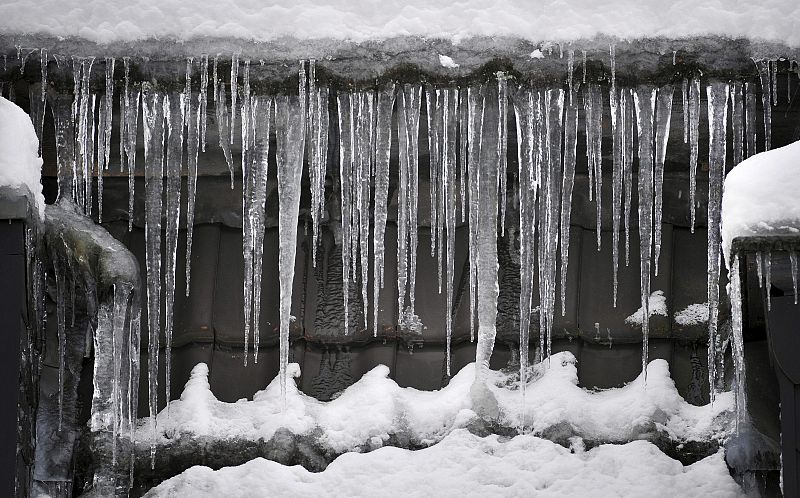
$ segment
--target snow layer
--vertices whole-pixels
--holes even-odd
[[[121,42],[152,38],[169,38],[183,40],[202,38],[237,38],[262,41],[285,37],[363,41],[400,36],[427,36],[456,40],[472,36],[511,36],[537,41],[566,41],[605,35],[628,39],[647,37],[681,37],[703,35],[718,35],[775,41],[800,47],[800,34],[796,20],[800,18],[800,4],[795,0],[768,0],[750,1],[678,0],[671,2],[656,0],[616,0],[612,2],[543,0],[534,8],[525,0],[465,0],[458,2],[439,0],[407,0],[403,2],[384,2],[376,0],[279,0],[264,3],[258,0],[202,0],[188,3],[181,0],[7,0],[0,3],[0,32],[80,37],[99,43]]]
[[[667,316],[667,312],[666,299],[662,290],[655,290],[650,296],[648,301],[649,311],[649,316],[658,315]],[[642,306],[638,310],[626,318],[625,322],[631,325],[637,325],[641,326],[643,322],[644,311]]]
[[[757,235],[792,234],[800,233],[800,203],[797,198],[800,191],[800,140],[786,146],[757,154],[747,159],[734,168],[725,179],[722,203],[722,228],[723,254],[729,259],[733,239],[740,236]]]
[[[453,432],[437,445],[417,451],[386,447],[367,454],[349,453],[341,456],[320,473],[312,473],[299,466],[285,466],[259,457],[240,466],[225,468],[215,471],[203,466],[196,466],[164,482],[149,492],[147,497],[288,496],[299,497],[356,496],[460,497],[465,496],[636,496],[731,497],[745,495],[729,474],[721,451],[687,467],[667,456],[648,441],[636,441],[621,445],[602,445],[584,452],[577,443],[574,452],[555,443],[530,435],[522,435],[506,441],[497,436],[478,437],[462,429]]]
[[[683,326],[687,326],[696,325],[709,322],[708,302],[705,303],[696,303],[688,305],[687,307],[677,313],[674,318],[676,323]]]
[[[42,192],[41,175],[42,160],[38,155],[39,142],[29,115],[15,104],[0,96],[0,185],[7,186],[20,186],[27,187],[34,196],[33,202],[37,205],[39,218],[43,218],[45,202]]]
[[[298,435],[314,433],[321,434],[319,442],[334,452],[379,448],[393,434],[406,433],[418,444],[433,444],[454,430],[463,427],[475,418],[469,389],[475,377],[474,364],[467,365],[440,391],[424,391],[400,387],[388,377],[389,369],[382,365],[375,367],[331,402],[321,402],[299,391],[294,382],[287,382],[286,410],[281,412],[280,385],[277,378],[252,399],[230,403],[218,401],[211,393],[207,379],[208,369],[202,362],[195,367],[180,400],[175,400],[157,416],[161,443],[183,437],[225,439],[268,440],[282,427]],[[660,429],[676,440],[710,440],[724,437],[733,399],[729,392],[721,394],[714,405],[693,406],[683,400],[670,377],[666,360],[655,360],[649,364],[646,388],[641,377],[621,388],[595,392],[579,388],[575,358],[569,351],[553,355],[550,361],[534,366],[526,392],[525,425],[538,434],[556,426],[591,440],[621,442],[642,438]],[[517,428],[522,409],[518,378],[495,370],[489,372],[489,388],[500,406],[499,425]],[[136,439],[142,443],[150,440],[149,419],[142,419]],[[299,377],[300,371],[298,364],[290,364],[289,373],[292,378]]]

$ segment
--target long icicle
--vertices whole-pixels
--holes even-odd
[[[700,97],[700,79],[696,77],[691,80],[691,85],[689,91],[689,122],[690,126],[689,130],[690,152],[690,176],[689,180],[690,194],[690,210],[691,222],[690,227],[691,233],[694,233],[696,214],[696,180],[698,156]]]
[[[186,225],[187,230],[186,239],[185,278],[185,295],[189,297],[191,286],[191,266],[193,235],[198,168],[198,150],[205,147],[205,126],[207,99],[206,93],[208,57],[204,56],[201,62],[201,87],[198,97],[197,109],[193,108],[191,88],[187,88],[185,109],[186,117],[187,149],[187,205],[186,214],[187,218]],[[191,70],[189,65],[187,71]],[[187,73],[187,82],[189,77]]]
[[[655,158],[653,174],[654,192],[654,231],[653,235],[654,245],[654,255],[653,264],[655,277],[659,272],[659,261],[662,243],[663,191],[663,182],[667,145],[669,138],[674,91],[673,85],[664,85],[658,89],[655,113]]]
[[[612,162],[612,240],[613,290],[612,297],[613,307],[616,308],[617,302],[618,287],[619,243],[623,196],[624,130],[624,107],[615,87],[611,87],[610,96],[610,106],[612,122],[613,157]]]
[[[765,150],[771,150],[772,109],[771,103],[772,95],[771,74],[768,60],[756,60],[755,63],[759,74],[762,91],[762,100],[763,118],[765,134]]]
[[[566,291],[569,260],[571,205],[575,171],[576,166],[578,118],[578,106],[574,103],[577,99],[570,96],[565,115],[564,126],[564,145],[563,168],[563,177],[561,189],[560,238],[560,293],[561,317],[566,315]],[[597,198],[599,213],[600,194]],[[600,227],[598,213],[598,236]]]
[[[455,262],[456,214],[457,209],[456,196],[456,149],[457,145],[456,136],[458,121],[459,92],[457,88],[446,89],[444,96],[443,132],[442,177],[443,177],[444,213],[446,221],[446,310],[446,375],[451,376],[451,360],[452,326]]]
[[[252,305],[253,313],[254,345],[254,363],[258,363],[260,340],[260,310],[261,302],[263,255],[266,213],[265,209],[267,194],[267,181],[270,129],[270,118],[273,107],[273,101],[269,96],[252,97],[250,122],[251,128],[249,136],[251,141],[251,151],[248,172],[248,181],[251,185],[251,209],[248,214],[253,237]]]

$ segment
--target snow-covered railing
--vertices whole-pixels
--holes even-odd
[[[78,207],[65,199],[55,205],[47,206],[42,239],[48,258],[48,270],[55,283],[55,293],[59,367],[58,426],[60,431],[65,418],[76,414],[65,413],[64,396],[66,369],[75,367],[68,363],[68,351],[85,348],[85,355],[94,355],[93,388],[90,428],[93,451],[96,456],[92,488],[99,497],[127,494],[132,451],[132,445],[122,443],[124,437],[130,441],[136,420],[139,367],[140,280],[138,263],[129,251],[102,228],[81,214]],[[88,326],[85,335],[73,333],[76,313],[85,313]],[[68,339],[77,343],[68,345]]]

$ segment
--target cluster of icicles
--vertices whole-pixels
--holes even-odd
[[[378,89],[336,93],[339,160],[344,307],[347,311],[351,285],[361,285],[365,330],[369,307],[368,270],[373,264],[373,327],[377,336],[378,298],[383,285],[393,111],[396,115],[400,175],[397,208],[398,303],[402,328],[421,329],[414,310],[418,245],[419,147],[420,107],[426,105],[430,164],[431,254],[438,258],[439,291],[446,290],[447,371],[449,375],[454,283],[454,236],[458,217],[469,224],[470,324],[474,340],[477,320],[477,376],[482,378],[494,346],[498,291],[497,237],[505,228],[507,191],[512,190],[519,206],[520,276],[520,370],[523,401],[535,278],[538,273],[540,347],[544,358],[550,355],[559,276],[561,311],[565,313],[565,281],[568,267],[570,212],[577,152],[578,116],[583,108],[591,191],[597,206],[597,244],[600,249],[603,120],[610,118],[613,137],[612,183],[614,300],[616,306],[620,237],[624,228],[625,265],[629,263],[630,215],[634,188],[638,193],[641,305],[648,318],[651,274],[657,275],[661,246],[662,186],[674,93],[682,95],[685,143],[690,147],[690,204],[694,229],[701,90],[700,77],[685,79],[679,91],[671,85],[623,88],[616,86],[614,47],[610,49],[611,85],[607,88],[574,79],[574,51],[567,52],[567,87],[536,89],[499,72],[492,81],[463,88],[391,83]],[[129,172],[131,227],[133,216],[136,141],[140,111],[144,128],[145,217],[149,348],[149,410],[155,425],[159,341],[162,325],[166,336],[166,399],[170,399],[170,365],[183,160],[188,170],[187,192],[186,294],[190,286],[192,237],[199,151],[205,151],[209,77],[221,146],[233,181],[235,168],[230,145],[241,132],[245,342],[248,353],[253,332],[253,361],[258,362],[262,265],[270,133],[275,134],[279,207],[280,343],[280,383],[285,392],[292,290],[303,164],[309,168],[314,249],[318,245],[328,159],[329,89],[316,84],[314,60],[300,62],[298,95],[255,95],[250,88],[250,62],[233,55],[229,82],[218,71],[218,59],[204,56],[186,61],[185,90],[166,92],[147,81],[136,85],[129,79],[130,61],[123,57],[124,80],[118,113],[120,166]],[[32,118],[41,137],[45,103],[51,106],[55,122],[60,197],[71,196],[87,215],[92,215],[92,179],[97,178],[97,219],[102,220],[103,171],[108,169],[113,115],[115,59],[105,58],[105,94],[95,95],[88,85],[95,58],[73,58],[74,95],[47,95],[47,52],[41,49],[42,97],[31,98]],[[756,152],[756,91],[750,83],[712,81],[706,87],[709,131],[708,274],[709,379],[714,395],[720,263],[720,213],[722,184],[725,173],[727,125],[731,123],[735,164]],[[775,60],[756,62],[761,81],[765,147],[770,148],[771,105],[777,101]],[[518,139],[516,185],[507,186],[507,134],[509,104],[513,107]],[[740,303],[734,303],[734,364],[743,376]],[[642,367],[646,373],[649,324],[643,320]],[[348,334],[354,325],[345,311],[343,328]],[[199,92],[192,92],[192,78],[199,74]],[[610,101],[610,116],[604,116],[604,99]],[[634,184],[634,165],[638,158],[638,176]],[[162,241],[162,219],[167,221]]]

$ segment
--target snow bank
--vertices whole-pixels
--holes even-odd
[[[34,196],[33,202],[37,205],[39,217],[43,219],[45,202],[42,192],[41,175],[42,160],[38,155],[39,142],[32,124],[29,115],[15,104],[0,96],[0,186],[19,186],[26,187]]]
[[[161,445],[182,437],[218,439],[269,440],[279,428],[285,428],[297,435],[320,434],[318,442],[335,453],[380,447],[394,434],[407,434],[416,444],[431,445],[475,419],[469,391],[475,377],[474,364],[467,365],[440,391],[424,391],[400,387],[388,377],[389,369],[382,365],[375,367],[331,402],[321,402],[299,391],[293,381],[287,382],[287,410],[281,411],[280,385],[277,378],[250,400],[227,403],[217,400],[210,391],[205,363],[194,368],[181,398],[157,415],[158,437]],[[575,356],[568,352],[554,354],[549,363],[532,366],[532,379],[527,386],[524,413],[525,424],[538,434],[556,426],[570,428],[569,432],[596,441],[623,442],[645,437],[660,429],[676,440],[708,440],[722,438],[726,432],[724,415],[733,407],[733,398],[727,392],[719,395],[714,405],[694,406],[683,400],[670,377],[666,360],[655,360],[649,364],[646,388],[641,377],[621,388],[595,392],[579,388]],[[489,388],[497,399],[500,408],[499,425],[517,428],[522,412],[519,377],[494,370],[489,376]],[[136,437],[138,442],[150,442],[149,418],[141,419]],[[291,378],[299,377],[300,370],[296,363],[288,368]]]
[[[734,168],[725,179],[722,203],[722,224],[721,231],[724,256],[729,257],[733,239],[740,236],[757,235],[792,234],[800,234],[800,202],[797,197],[800,193],[800,140],[784,147],[760,153],[747,159]]]
[[[201,0],[188,3],[182,0],[8,0],[0,3],[0,32],[52,35],[62,37],[75,36],[99,43],[122,42],[153,38],[171,38],[182,40],[219,37],[263,41],[286,37],[363,41],[410,35],[458,40],[472,36],[512,36],[537,41],[568,41],[605,35],[626,39],[660,37],[675,38],[706,35],[760,39],[800,46],[800,32],[797,28],[800,6],[796,0],[760,0],[756,2],[732,2],[684,0],[665,2],[658,0],[616,0],[612,2],[543,0],[534,7],[526,0],[465,0],[458,2],[439,0],[408,0],[400,2],[333,0],[278,0],[266,3],[258,0]]]
[[[720,497],[745,496],[730,475],[721,451],[687,467],[667,456],[648,441],[636,441],[622,445],[603,445],[584,452],[579,449],[575,452],[549,441],[530,435],[518,436],[506,441],[497,436],[478,437],[465,430],[457,430],[433,447],[415,451],[386,447],[367,454],[349,453],[341,456],[320,473],[312,473],[299,466],[285,466],[259,457],[240,466],[214,471],[207,467],[196,466],[160,484],[145,496],[152,497],[284,496],[303,497],[342,496],[406,496],[410,497],[447,496],[554,496],[685,496]]]

